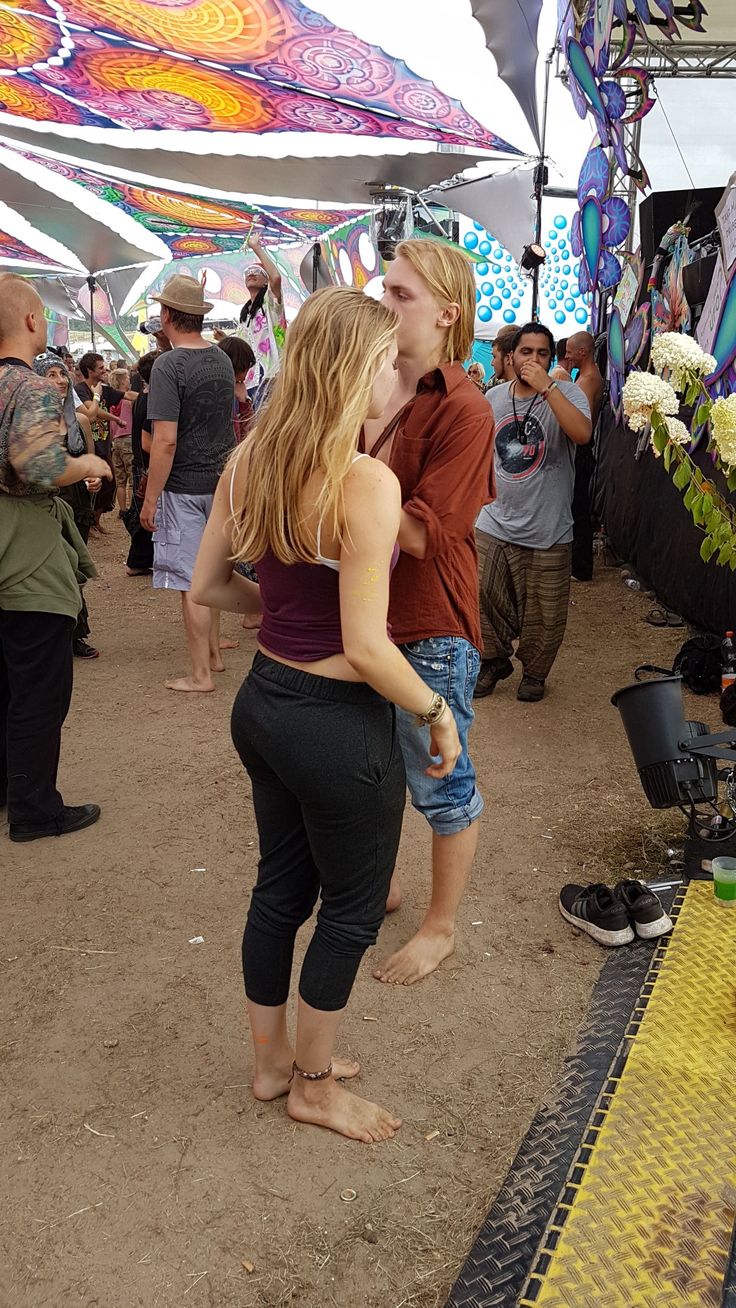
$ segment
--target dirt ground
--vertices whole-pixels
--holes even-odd
[[[557,914],[556,893],[566,879],[616,879],[626,858],[649,873],[653,831],[662,847],[662,820],[646,806],[610,696],[642,661],[669,662],[684,633],[653,630],[642,621],[650,601],[625,589],[617,572],[600,570],[591,586],[575,586],[567,637],[544,703],[526,707],[515,702],[516,677],[479,706],[472,745],[487,806],[471,887],[461,910],[458,950],[440,972],[415,990],[385,988],[370,977],[371,956],[360,972],[344,1026],[342,1047],[363,1060],[362,1092],[394,1108],[405,1120],[396,1140],[373,1148],[290,1122],[281,1103],[257,1105],[249,1094],[251,1064],[240,973],[240,936],[258,854],[249,788],[229,741],[230,705],[256,644],[226,616],[223,631],[244,637],[211,697],[177,696],[163,689],[164,677],[184,670],[177,596],[152,592],[148,579],[127,579],[122,569],[126,539],[118,522],[94,548],[102,577],[88,589],[93,635],[103,657],[76,667],[74,702],[64,734],[61,777],[67,802],[100,801],[104,816],[94,829],[59,840],[12,846],[0,831],[4,894],[0,1036],[4,1109],[0,1126],[4,1202],[0,1212],[1,1304],[96,1308],[226,1307],[440,1308],[513,1154],[574,1037],[604,955],[587,937],[575,937]],[[402,942],[418,923],[428,889],[428,835],[422,821],[408,810],[400,856],[406,899],[380,933],[377,956]]]

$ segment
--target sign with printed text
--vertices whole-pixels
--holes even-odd
[[[722,259],[719,255],[716,261],[710,286],[701,317],[695,333],[696,338],[702,349],[709,353],[714,341],[727,289],[727,280]]]
[[[715,213],[720,234],[725,270],[729,271],[736,260],[736,172],[731,177],[724,193],[716,208]]]

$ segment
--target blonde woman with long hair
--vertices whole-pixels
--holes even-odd
[[[349,1092],[340,1082],[358,1073],[359,1065],[336,1061],[332,1050],[362,955],[375,941],[382,920],[400,836],[405,797],[405,776],[393,705],[400,705],[432,729],[432,776],[451,773],[460,750],[455,720],[442,697],[433,693],[392,644],[386,625],[390,576],[396,557],[401,504],[399,481],[384,464],[356,453],[363,421],[383,411],[394,383],[397,318],[391,311],[355,290],[331,288],[309,298],[291,328],[282,365],[268,402],[221,479],[195,570],[192,591],[195,602],[237,613],[263,613],[258,652],[232,709],[232,738],[251,780],[260,844],[259,868],[243,939],[243,970],[255,1059],[254,1095],[266,1101],[288,1093],[287,1110],[296,1121],[313,1123],[370,1144],[393,1136],[401,1122],[392,1113]],[[321,904],[300,977],[295,1047],[288,1040],[286,1015],[295,935],[321,898]],[[261,588],[233,571],[241,559],[255,563]]]

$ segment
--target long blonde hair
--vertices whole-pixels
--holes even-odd
[[[471,353],[474,339],[474,327],[476,303],[474,278],[471,261],[462,251],[436,240],[426,238],[401,242],[396,249],[396,256],[408,259],[415,270],[427,284],[436,300],[441,304],[456,303],[459,307],[458,319],[449,327],[446,350],[448,361],[464,363]]]
[[[311,476],[319,469],[325,477],[316,505],[317,512],[338,540],[342,539],[343,485],[356,452],[361,427],[368,414],[374,379],[393,341],[398,325],[397,315],[358,290],[332,287],[317,292],[306,301],[289,331],[280,370],[252,431],[231,457],[227,471],[236,479],[240,460],[245,458],[244,491],[231,519],[234,559],[256,562],[269,550],[283,563],[314,562],[314,545],[302,507],[303,492]]]

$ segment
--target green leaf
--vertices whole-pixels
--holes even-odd
[[[712,402],[708,401],[700,404],[694,416],[693,423],[694,428],[705,424],[709,420],[712,407]]]
[[[663,459],[665,470],[669,472],[671,467],[673,452],[673,446],[669,441],[663,450]]]
[[[733,553],[729,561],[729,566],[731,571],[736,571],[736,553]]]
[[[730,539],[721,546],[717,559],[717,563],[720,565],[725,564],[731,558],[733,551],[732,541]]]
[[[662,454],[669,442],[669,434],[665,424],[655,423],[652,428],[652,441],[657,451]]]
[[[715,534],[721,521],[721,515],[714,507],[710,513],[706,515],[705,523],[708,533]]]
[[[685,494],[684,499],[685,507],[689,510],[691,510],[694,502],[698,495],[696,486],[691,482]]]
[[[700,395],[700,384],[697,380],[693,380],[688,385],[684,399],[686,405],[691,406],[695,405]]]
[[[700,551],[700,557],[706,564],[710,559],[715,551],[716,547],[716,542],[710,537],[707,535],[701,544]]]
[[[681,490],[685,490],[690,483],[690,471],[686,462],[681,462],[673,476],[674,485]]]
[[[690,507],[693,519],[696,525],[700,525],[704,522],[703,505],[703,501],[704,497],[698,493],[695,497]]]
[[[727,473],[727,481],[728,489],[732,491],[736,491],[736,467]]]
[[[703,496],[703,513],[706,520],[714,508],[714,502],[711,495],[706,491]]]

